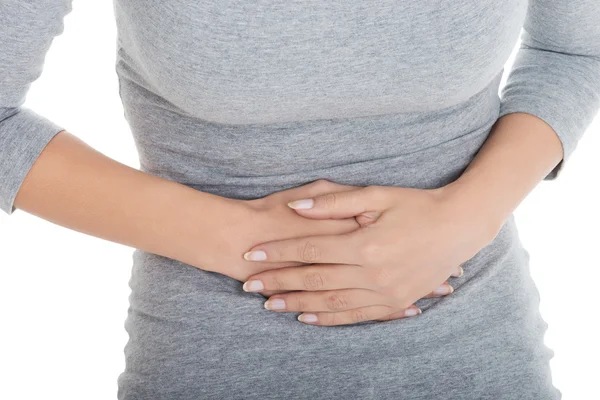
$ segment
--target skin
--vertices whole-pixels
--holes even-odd
[[[46,146],[27,175],[15,199],[15,207],[56,224],[90,235],[174,259],[204,270],[220,273],[241,281],[263,280],[265,288],[258,291],[266,297],[283,299],[297,308],[282,311],[307,311],[303,307],[327,307],[327,295],[335,294],[348,309],[316,312],[320,325],[346,324],[371,319],[382,321],[406,317],[418,298],[445,295],[434,290],[442,286],[448,295],[453,290],[445,279],[463,274],[458,265],[495,236],[502,223],[522,200],[562,157],[560,141],[551,128],[538,118],[525,114],[511,114],[500,119],[480,153],[459,180],[443,188],[427,190],[370,186],[366,188],[340,185],[322,180],[253,200],[229,199],[203,192],[137,170],[106,157],[67,131],[59,132]],[[419,217],[414,217],[407,226],[400,204],[410,204],[431,227],[444,227],[433,242],[448,254],[426,267],[428,235],[409,235],[407,227],[416,225]],[[419,288],[408,295],[398,289],[391,289],[399,276],[410,276]],[[290,201],[315,197],[314,210],[295,210],[286,205]],[[318,270],[326,285],[305,287],[305,273]],[[266,250],[267,261],[248,260],[241,256],[249,250]],[[334,268],[357,271],[354,282],[339,274],[335,277],[328,275]],[[389,237],[403,237],[400,253],[391,251]],[[338,208],[326,209],[334,193]],[[399,254],[412,261],[400,264],[396,261]],[[334,253],[355,255],[335,260]],[[313,247],[309,252],[297,250],[307,248],[307,239]],[[362,282],[374,284],[370,289],[361,288]],[[297,254],[316,254],[307,259]],[[450,237],[459,232],[461,240]]]
[[[354,216],[361,227],[349,233],[330,235],[318,235],[268,242],[252,247],[243,255],[245,259],[261,262],[301,261],[312,265],[270,270],[251,276],[244,285],[245,291],[284,290],[289,292],[270,296],[264,307],[277,312],[302,312],[299,321],[317,325],[344,325],[370,320],[389,320],[405,317],[407,308],[443,282],[457,265],[469,259],[494,239],[506,220],[527,195],[565,156],[560,140],[552,128],[539,118],[525,113],[513,113],[499,119],[478,154],[459,179],[444,187],[428,190],[375,186],[305,198],[299,198],[289,204],[302,217],[313,220],[338,220]]]
[[[253,274],[268,268],[302,265],[296,261],[262,265],[239,259],[238,253],[248,247],[263,241],[317,234],[341,234],[357,229],[358,225],[354,219],[321,221],[309,220],[297,215],[285,205],[294,197],[318,195],[332,189],[343,190],[342,185],[310,185],[271,195],[259,201],[244,201],[230,199],[195,190],[186,186],[145,173],[115,161],[95,150],[66,130],[57,134],[43,150],[26,177],[15,199],[17,208],[59,225],[90,235],[171,258],[208,271],[224,273],[241,281]],[[222,265],[228,265],[228,271],[222,271]]]
[[[195,190],[183,185],[148,174],[120,163],[100,153],[69,132],[61,131],[49,142],[28,173],[15,199],[15,207],[61,226],[93,236],[171,258],[204,270],[221,273],[242,282],[252,275],[268,269],[306,265],[302,262],[260,263],[247,261],[237,256],[244,250],[262,242],[304,236],[348,233],[360,227],[354,218],[332,220],[311,220],[298,215],[285,204],[299,197],[315,196],[335,191],[340,192],[357,188],[328,182],[316,182],[270,195],[256,200],[234,200]],[[287,291],[275,290],[262,292],[266,296]]]

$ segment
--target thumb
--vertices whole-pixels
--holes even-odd
[[[304,199],[295,200],[288,203],[289,207],[294,209],[299,214],[308,218],[323,219],[341,219],[364,215],[371,219],[375,219],[381,214],[381,206],[374,195],[372,188],[359,188],[359,189],[336,192],[332,192]]]

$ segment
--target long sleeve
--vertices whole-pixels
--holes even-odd
[[[41,75],[46,54],[54,37],[62,33],[64,17],[71,11],[71,0],[1,0],[0,5],[0,210],[12,215],[15,210],[13,204],[17,193],[27,174],[46,145],[63,128],[46,118],[22,106],[31,83]]]
[[[550,125],[558,136],[563,146],[563,160],[545,177],[545,181],[555,179],[563,169],[566,162],[576,147],[579,140],[590,125],[600,107],[600,0],[530,0],[521,38],[522,42],[506,84],[501,93],[500,116],[515,112],[524,112],[540,118]]]

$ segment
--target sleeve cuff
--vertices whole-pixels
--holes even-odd
[[[12,115],[0,121],[0,169],[0,210],[10,215],[15,211],[14,202],[16,196],[29,171],[45,147],[53,137],[64,129],[51,121],[27,108],[13,109]]]
[[[600,106],[600,59],[596,57],[569,54],[535,48],[523,43],[517,54],[513,68],[501,93],[499,118],[509,113],[520,112],[530,114],[543,120],[552,128],[560,140],[563,148],[563,158],[543,180],[555,180],[564,169],[584,132],[588,129]],[[528,43],[533,42],[526,31],[523,39]]]

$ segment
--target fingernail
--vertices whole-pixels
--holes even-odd
[[[410,308],[405,311],[405,316],[413,316],[418,315],[422,313],[422,310],[418,308]]]
[[[441,285],[441,286],[436,289],[435,288],[434,294],[438,295],[442,295],[451,294],[454,290],[452,286],[448,285]]]
[[[314,203],[313,199],[302,199],[300,200],[292,201],[288,203],[288,207],[295,209],[310,209],[312,208]]]
[[[460,267],[459,265],[458,270],[459,271],[455,271],[452,275],[454,277],[461,277],[464,273],[464,271],[461,265]]]
[[[317,316],[314,314],[302,314],[298,316],[298,320],[302,322],[317,322]]]
[[[261,261],[266,260],[267,256],[265,252],[263,251],[249,251],[251,252],[246,252],[244,255],[244,259],[251,261]]]
[[[261,280],[251,280],[246,282],[245,282],[243,286],[243,290],[247,292],[259,291],[264,289],[264,286]]]
[[[264,307],[269,310],[282,310],[286,308],[285,300],[281,299],[269,299],[264,303]]]

